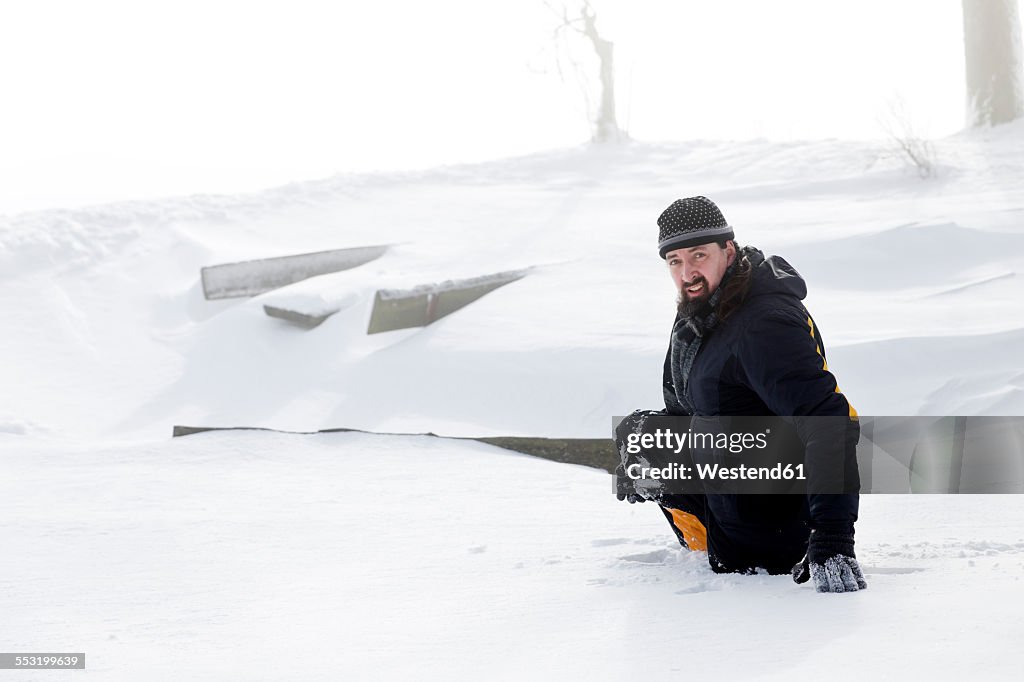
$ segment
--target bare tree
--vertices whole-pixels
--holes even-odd
[[[967,126],[972,127],[989,126],[1012,121],[1024,115],[1024,79],[1022,75],[1022,54],[1019,13],[1017,0],[962,0],[963,11],[967,98]]]
[[[598,60],[598,80],[601,94],[598,100],[597,111],[593,112],[585,85],[584,94],[587,99],[588,115],[591,119],[593,127],[592,140],[596,142],[610,142],[623,140],[628,137],[620,128],[617,121],[614,82],[614,43],[601,36],[597,28],[597,15],[588,0],[584,0],[577,16],[570,16],[569,9],[563,4],[559,11],[549,2],[544,3],[559,17],[561,23],[555,28],[555,41],[564,40],[565,32],[571,31],[585,38],[593,48]],[[582,74],[579,64],[570,55],[568,59],[579,78]]]
[[[938,170],[935,150],[930,141],[918,134],[915,130],[913,119],[902,97],[896,96],[889,99],[887,112],[878,118],[878,123],[886,135],[888,147],[879,154],[879,158],[896,157],[915,170],[923,180],[935,176]]]

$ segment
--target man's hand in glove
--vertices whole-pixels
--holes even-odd
[[[812,578],[817,592],[851,592],[866,589],[867,584],[854,553],[854,533],[842,533],[814,530],[810,535],[807,553],[803,560],[791,569],[794,582],[803,583]]]
[[[619,464],[615,471],[616,481],[620,484],[616,491],[616,496],[619,501],[627,500],[630,504],[646,502],[646,499],[642,497],[633,489],[631,485],[620,485],[626,479],[623,465]]]
[[[666,415],[665,411],[641,410],[635,410],[620,422],[615,431],[615,438],[617,447],[621,453],[626,446],[629,435],[642,433],[646,422],[649,417]]]
[[[616,444],[620,454],[621,462],[616,469],[615,473],[619,481],[626,479],[625,470],[628,456],[626,449],[629,435],[642,433],[646,420],[652,416],[665,416],[665,411],[636,410],[622,420],[616,429],[615,434]],[[643,503],[648,499],[635,492],[627,492],[632,488],[631,484],[627,489],[620,488],[616,493],[617,499],[620,501],[627,500],[630,504]]]

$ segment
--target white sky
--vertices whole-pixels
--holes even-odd
[[[2,4],[0,20],[0,212],[182,193],[240,191],[350,171],[418,167],[515,155],[584,142],[590,134],[578,85],[559,81],[549,44],[555,20],[540,0],[392,2],[182,0],[158,4],[115,0],[43,1]],[[963,62],[959,0],[861,0],[857,3],[813,0],[595,0],[600,30],[616,43],[620,118],[636,139],[878,137],[877,119],[892,98],[902,97],[920,133],[942,136],[961,128],[963,117]]]

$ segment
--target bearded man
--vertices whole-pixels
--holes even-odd
[[[775,416],[793,418],[809,480],[806,495],[747,495],[714,493],[666,494],[655,498],[683,547],[706,551],[713,571],[750,573],[762,568],[773,574],[790,572],[799,584],[811,578],[818,592],[854,592],[867,586],[854,552],[854,530],[859,504],[856,446],[859,435],[856,412],[841,392],[827,364],[821,334],[802,302],[808,292],[804,281],[792,266],[779,256],[766,257],[758,248],[737,246],[734,231],[717,206],[703,195],[674,201],[658,218],[658,248],[678,293],[678,305],[663,373],[665,410],[655,413],[638,411],[622,422],[616,432],[620,446],[628,433],[636,433],[645,415],[712,416]],[[844,479],[843,492],[837,493],[823,481],[838,470]],[[644,501],[642,494],[619,495],[633,503]]]

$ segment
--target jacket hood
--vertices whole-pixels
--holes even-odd
[[[780,256],[773,256],[766,258],[761,250],[750,246],[744,246],[741,251],[751,264],[751,284],[748,297],[772,294],[781,294],[794,296],[801,301],[807,296],[806,283],[793,266]]]

